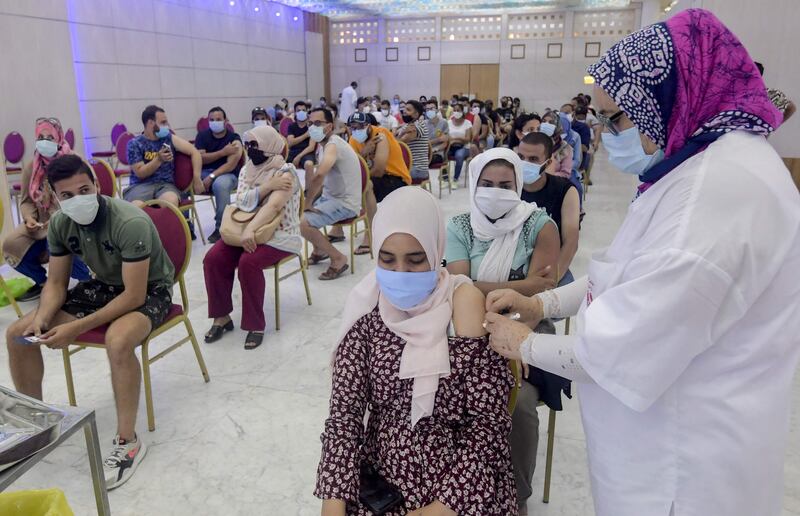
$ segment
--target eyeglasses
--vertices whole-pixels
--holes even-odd
[[[348,126],[351,131],[361,130],[366,128],[368,126],[364,124],[352,124]]]
[[[36,119],[35,124],[37,125],[43,122],[46,122],[51,124],[57,127],[61,127],[60,121],[58,119],[50,117],[41,117]]]
[[[624,111],[620,110],[615,113],[609,117],[608,117],[601,113],[597,113],[597,118],[599,121],[612,135],[617,136],[620,132],[616,126],[617,121],[624,115]]]

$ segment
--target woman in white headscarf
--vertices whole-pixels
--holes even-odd
[[[330,417],[326,420],[315,495],[323,500],[322,515],[372,515],[366,504],[359,500],[359,488],[364,489],[369,469],[397,488],[404,501],[384,514],[507,515],[514,510],[514,490],[508,442],[511,421],[507,406],[513,380],[506,362],[489,350],[482,326],[483,294],[464,276],[450,274],[441,264],[445,243],[443,218],[433,195],[421,189],[401,188],[389,194],[379,206],[374,222],[374,244],[379,251],[378,266],[351,291],[344,310],[342,327],[334,357]],[[368,410],[366,429],[363,421]]]
[[[475,280],[475,285],[486,295],[497,289],[509,288],[526,295],[532,295],[553,287],[556,280],[560,241],[557,228],[545,211],[520,199],[523,184],[522,163],[516,153],[505,148],[487,150],[471,161],[469,166],[470,212],[454,217],[447,226],[447,269],[453,274],[465,274]],[[555,375],[534,368],[520,387],[510,438],[519,509],[524,514],[526,501],[532,494],[531,483],[535,467],[539,423],[536,407],[540,400],[555,410],[561,410],[561,391],[569,392],[569,382]],[[538,330],[545,333],[554,333],[553,324],[547,321]]]

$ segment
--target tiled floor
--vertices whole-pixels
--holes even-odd
[[[140,408],[139,433],[150,445],[149,453],[130,482],[109,494],[114,515],[317,515],[321,503],[312,496],[319,451],[319,437],[327,410],[330,372],[328,362],[343,303],[350,288],[374,265],[367,256],[357,258],[357,273],[326,284],[316,279],[323,266],[311,267],[313,305],[307,307],[300,277],[296,276],[282,283],[282,331],[275,333],[271,286],[265,304],[269,324],[264,344],[255,351],[243,351],[244,333],[238,330],[212,346],[201,343],[212,381],[204,384],[190,347],[185,347],[152,366],[157,430],[147,433],[143,397]],[[532,515],[588,516],[593,512],[577,398],[558,414],[551,500],[548,505],[541,503],[547,416],[543,411],[539,464],[534,480],[535,495],[528,504]],[[600,157],[586,204],[587,216],[582,227],[580,249],[572,267],[577,276],[584,273],[590,252],[607,244],[620,223],[635,188],[634,179],[610,170]],[[79,433],[15,484],[18,489],[60,487],[78,516],[93,514],[94,504],[83,438]],[[108,366],[103,352],[91,350],[75,356],[73,363],[79,405],[96,408],[103,450],[108,448],[116,426]],[[786,458],[784,516],[800,515],[800,376],[794,386],[792,432]],[[201,262],[207,248],[197,241],[187,276],[192,323],[199,336],[207,330],[206,301]],[[66,403],[66,391],[60,352],[46,352],[45,400],[56,403]],[[467,210],[467,192],[462,188],[441,200],[447,216]],[[12,385],[6,366],[6,348],[0,345],[0,385]],[[200,203],[207,230],[212,220],[210,203]],[[0,328],[12,321],[11,309],[0,309]],[[239,304],[240,295],[236,291],[234,306]],[[165,343],[170,334],[155,341]]]

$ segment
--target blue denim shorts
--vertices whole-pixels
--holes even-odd
[[[356,217],[357,213],[344,206],[340,200],[333,198],[328,198],[322,195],[313,205],[313,211],[306,211],[303,216],[310,226],[318,229],[348,219]]]

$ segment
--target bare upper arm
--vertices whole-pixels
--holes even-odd
[[[136,297],[136,300],[143,304],[146,297],[149,275],[149,268],[150,258],[133,262],[122,262],[122,275],[123,283],[125,288],[124,292],[130,293]]]
[[[199,154],[198,148],[196,148],[186,140],[176,135],[172,135],[172,141],[173,145],[177,151],[189,155],[191,155],[195,153]]]
[[[571,187],[567,193],[562,204],[561,213],[561,229],[562,243],[573,238],[577,240],[579,231],[580,206],[579,196],[576,187]]]
[[[470,277],[470,264],[469,260],[458,260],[460,261],[448,262],[446,268],[450,274],[459,274],[464,275]]]
[[[337,158],[337,149],[335,145],[326,145],[323,151],[323,155],[319,165],[315,176],[322,177],[324,176],[331,170],[335,163]]]
[[[453,297],[453,321],[456,335],[463,337],[481,337],[487,334],[483,326],[485,315],[485,296],[478,288],[470,284],[464,284],[457,288]]]
[[[549,222],[542,227],[537,236],[529,268],[528,274],[533,274],[549,265],[551,266],[551,271],[545,276],[553,278],[557,276],[556,268],[560,251],[560,240],[555,223]]]

